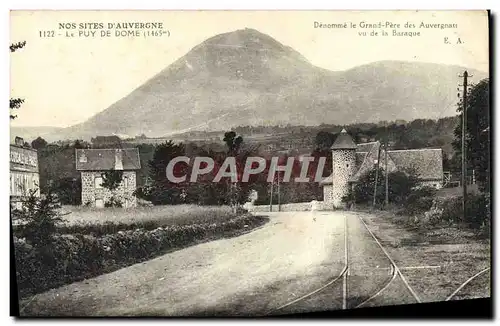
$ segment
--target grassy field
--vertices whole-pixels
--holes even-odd
[[[64,206],[61,211],[64,214],[68,214],[63,217],[67,226],[80,225],[94,225],[110,223],[119,224],[139,225],[144,224],[157,224],[157,226],[198,224],[207,223],[224,222],[240,214],[234,214],[229,206],[208,206],[186,205],[175,205],[173,206],[164,206],[144,207],[130,208],[126,209],[120,208],[103,208],[99,209],[80,206]]]
[[[372,214],[364,213],[359,213],[387,250],[396,263],[403,271],[410,284],[419,295],[423,302],[438,301],[444,300],[456,289],[469,278],[481,271],[491,266],[491,248],[489,239],[481,236],[472,230],[455,226],[441,226],[423,225],[410,227],[402,221],[402,217],[387,211],[373,211]],[[490,286],[489,273],[486,273],[479,278],[462,289],[456,299],[466,299],[490,297]]]
[[[24,298],[62,285],[108,273],[135,264],[187,247],[214,240],[233,237],[249,232],[270,220],[261,216],[255,216],[244,211],[233,213],[231,207],[205,207],[193,205],[142,207],[132,209],[110,208],[97,209],[82,207],[64,207],[61,211],[66,221],[58,226],[51,238],[49,258],[47,258],[47,251],[42,251],[30,243],[30,238],[26,239],[22,228],[14,229],[14,234],[17,238],[15,245],[18,288],[20,296]]]

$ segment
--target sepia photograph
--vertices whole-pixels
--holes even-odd
[[[428,314],[449,302],[447,314],[459,316],[479,310],[458,308],[461,302],[486,308],[491,305],[491,254],[490,47],[490,12],[486,10],[309,11],[125,10],[10,10],[10,146],[11,302],[20,317],[282,317],[323,313],[368,314],[383,310],[386,319],[400,307],[409,311],[430,303]]]

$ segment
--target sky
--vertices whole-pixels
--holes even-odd
[[[83,122],[125,96],[200,43],[215,35],[249,27],[269,35],[283,44],[291,47],[302,54],[312,64],[329,70],[345,70],[360,65],[382,60],[416,61],[458,65],[487,72],[489,68],[488,33],[487,11],[390,11],[160,11],[11,11],[10,42],[27,41],[26,47],[10,54],[11,66],[10,82],[11,96],[24,98],[25,102],[17,112],[18,118],[11,122],[11,126],[49,126],[64,127]],[[130,23],[151,22],[162,23],[169,36],[133,37],[115,37],[115,30],[111,30],[112,37],[78,37],[79,29],[62,29],[59,24],[81,24],[102,23],[105,27],[109,23]],[[422,22],[426,24],[456,24],[456,28],[418,28]],[[420,32],[420,36],[393,36],[394,24],[399,24],[398,32]],[[315,23],[345,25],[349,28],[315,28]],[[381,22],[384,28],[359,28],[364,24],[377,24]],[[404,28],[407,23],[415,24],[416,28]],[[65,37],[65,32],[74,33],[76,37]],[[367,32],[368,36],[359,36],[357,32]],[[377,36],[370,36],[371,31],[379,32]],[[382,29],[390,35],[381,36]],[[450,41],[449,45],[444,42],[445,36]],[[356,24],[357,28],[351,28],[350,23]],[[103,30],[96,30],[97,36]]]

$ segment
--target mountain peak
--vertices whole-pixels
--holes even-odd
[[[237,29],[231,32],[220,34],[206,40],[202,45],[220,47],[225,47],[244,48],[248,50],[262,50],[283,52],[287,50],[287,47],[280,43],[270,36],[252,28]]]
[[[300,53],[253,28],[244,28],[214,36],[204,41],[132,92],[86,122],[66,129],[63,133],[84,138],[115,133],[133,135],[144,134],[155,137],[187,130],[224,130],[241,125],[273,125],[286,124],[319,125],[323,123],[346,124],[357,122],[375,122],[382,120],[433,118],[455,114],[457,71],[457,67],[445,65],[387,61],[363,65],[344,71],[334,72],[313,66]],[[481,74],[471,71],[479,81]]]

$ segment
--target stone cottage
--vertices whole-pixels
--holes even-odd
[[[389,172],[402,171],[412,171],[419,180],[421,186],[430,186],[438,189],[443,186],[443,166],[442,149],[429,149],[387,150],[387,170],[385,166],[385,150],[379,141],[367,143],[356,144],[348,133],[343,129],[331,147],[332,155],[332,174],[320,182],[323,186],[324,203],[335,208],[343,207],[342,197],[347,194],[351,186],[356,183],[363,174],[376,167],[378,158],[380,158],[379,167]],[[378,154],[380,150],[380,157]]]
[[[82,188],[81,198],[82,200],[82,205],[101,208],[113,197],[121,202],[124,207],[135,207],[137,204],[137,200],[133,193],[136,188],[136,171],[141,168],[139,153],[137,148],[126,148],[124,149],[76,149],[76,170],[81,172]],[[122,179],[117,189],[111,191],[102,187],[103,179],[103,175],[110,170],[123,171]]]

